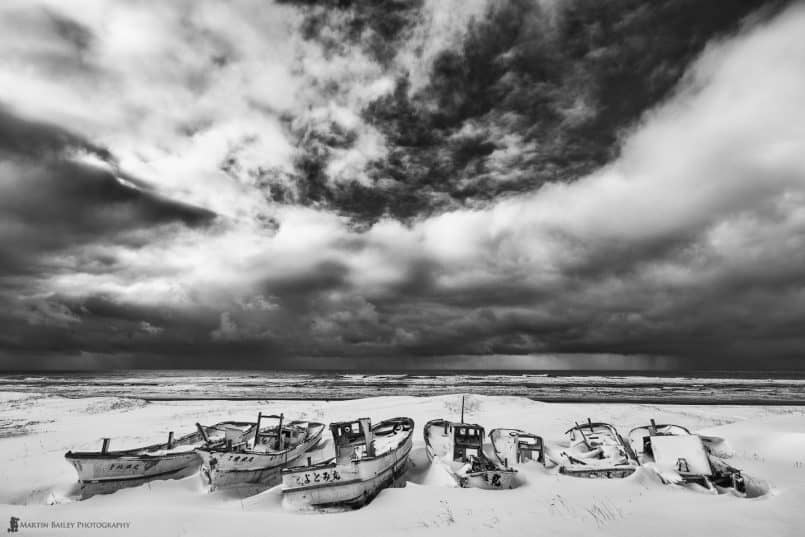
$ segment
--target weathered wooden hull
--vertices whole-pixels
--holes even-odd
[[[459,484],[462,488],[478,488],[491,490],[506,489],[512,488],[516,471],[512,470],[492,470],[488,471],[471,473],[464,477],[458,476]]]
[[[280,473],[282,468],[300,458],[308,449],[298,448],[291,452],[276,456],[269,455],[261,456],[233,453],[211,452],[199,449],[198,453],[201,457],[201,474],[212,490],[225,487],[261,483],[271,486],[278,484],[281,479]],[[243,465],[239,464],[243,460]]]
[[[232,487],[241,485],[260,484],[271,486],[278,484],[281,480],[281,470],[288,465],[296,461],[320,442],[324,428],[322,424],[308,439],[293,448],[279,452],[267,453],[260,453],[252,451],[228,451],[221,449],[212,449],[200,448],[196,450],[201,459],[201,474],[210,487],[211,491],[226,487]]]
[[[427,455],[432,464],[441,464],[460,488],[478,488],[491,490],[512,489],[517,470],[504,467],[491,460],[479,449],[479,457],[490,465],[493,469],[470,472],[463,475],[455,470],[446,459],[450,457],[450,450],[444,445],[438,446],[432,442],[432,435],[437,436],[439,432],[445,430],[445,424],[454,425],[444,420],[432,420],[425,425],[424,433]]]
[[[77,471],[78,477],[80,482],[94,483],[106,481],[116,481],[146,479],[153,479],[184,471],[193,468],[197,469],[201,462],[200,457],[192,451],[159,456],[143,455],[116,456],[112,455],[85,456],[79,455],[67,454],[66,458]]]
[[[593,468],[586,466],[560,466],[559,471],[560,474],[576,477],[589,478],[624,478],[633,474],[638,469],[634,466],[615,466],[609,467]]]
[[[397,485],[404,486],[403,477],[407,469],[408,459],[412,446],[413,421],[411,430],[403,442],[395,449],[371,459],[359,460],[344,464],[329,463],[302,467],[288,468],[282,472],[283,492],[283,505],[288,508],[311,507],[345,507],[358,508],[369,502],[383,489]]]
[[[167,443],[151,445],[139,448],[120,451],[78,452],[67,452],[64,457],[76,470],[79,482],[83,484],[111,483],[110,490],[114,489],[115,483],[145,481],[153,479],[170,479],[178,474],[186,475],[197,470],[202,461],[194,449],[206,442],[199,430],[175,440],[169,447]],[[245,422],[223,422],[215,425],[202,427],[209,439],[240,438],[249,434],[253,424]]]
[[[131,479],[117,480],[89,481],[82,481],[77,483],[72,492],[77,498],[82,500],[87,499],[96,495],[109,494],[127,488],[137,487],[155,480],[166,480],[186,478],[198,472],[198,465],[193,465],[184,469],[169,473],[153,477],[140,477]]]

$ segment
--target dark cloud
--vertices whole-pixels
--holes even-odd
[[[32,270],[30,263],[40,261],[39,256],[86,243],[108,240],[136,230],[175,222],[190,226],[206,225],[215,217],[213,213],[188,204],[167,199],[149,189],[145,183],[116,170],[115,160],[110,152],[63,128],[44,123],[25,120],[0,108],[0,210],[4,224],[0,232],[0,251],[4,260],[0,268],[0,274]],[[81,156],[94,157],[99,164],[88,164]],[[131,237],[134,243],[148,239]]]
[[[235,3],[138,6],[85,16],[46,10],[12,15],[43,42],[0,51],[33,67],[0,74],[32,91],[9,95],[0,117],[0,367],[56,366],[249,367],[361,366],[393,369],[435,364],[497,367],[502,356],[557,355],[576,368],[614,356],[644,364],[672,360],[681,368],[801,367],[805,234],[801,125],[802,11],[779,13],[783,2],[738,1],[716,7],[687,0],[648,3],[629,0],[544,2],[512,0],[465,4],[443,36],[433,14],[442,4],[422,1],[286,0],[281,7],[243,0]],[[109,43],[118,34],[98,29],[130,20],[128,8],[139,12],[155,39]],[[42,75],[62,57],[72,77]],[[286,34],[291,20],[301,40]]]
[[[349,46],[359,46],[374,59],[384,65],[389,65],[393,60],[401,43],[420,20],[420,10],[425,0],[386,0],[382,1],[364,0],[277,0],[277,3],[302,7],[305,15],[301,29],[302,37],[319,41],[329,55],[343,53]]]
[[[63,158],[68,151],[84,151],[93,155],[106,162],[113,163],[113,158],[109,151],[62,127],[19,117],[5,107],[0,106],[0,155],[9,159],[27,159],[31,161]]]
[[[333,125],[300,138],[296,167],[299,196],[288,201],[325,205],[361,221],[373,221],[385,214],[406,220],[459,206],[478,206],[505,195],[532,190],[550,181],[574,181],[618,156],[620,137],[637,123],[645,111],[670,96],[692,59],[712,40],[736,31],[745,17],[765,8],[754,20],[774,14],[783,2],[743,1],[710,7],[691,0],[675,0],[652,4],[633,0],[606,2],[575,0],[546,7],[532,0],[492,1],[482,17],[472,19],[460,45],[440,51],[433,61],[424,87],[412,88],[407,72],[397,75],[396,90],[369,103],[362,112],[364,119],[383,134],[389,154],[369,162],[366,170],[372,182],[329,182],[325,172],[334,148],[351,143],[350,137],[328,135]],[[394,55],[378,41],[392,47],[418,22],[420,2],[294,2],[307,6],[303,35],[318,42],[331,54],[346,54],[350,43],[366,47],[386,66]]]

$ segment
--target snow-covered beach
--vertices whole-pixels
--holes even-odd
[[[542,435],[549,442],[558,442],[569,426],[588,417],[611,422],[623,433],[654,418],[727,439],[730,464],[742,469],[749,482],[749,499],[663,485],[651,471],[643,468],[627,479],[599,480],[571,478],[533,464],[520,467],[515,489],[495,491],[455,488],[426,458],[421,429],[428,418],[458,418],[460,397],[452,394],[429,397],[385,397],[339,401],[149,401],[108,397],[67,398],[39,393],[3,392],[0,413],[3,435],[0,439],[0,513],[5,521],[17,516],[21,535],[263,535],[276,532],[298,535],[509,535],[514,534],[662,536],[709,534],[799,536],[805,520],[805,407],[765,406],[545,403],[518,397],[468,396],[465,418],[487,427],[516,427]],[[253,420],[259,411],[328,422],[367,416],[375,420],[396,416],[411,416],[417,425],[405,488],[385,489],[371,504],[353,512],[301,513],[282,509],[280,486],[252,495],[229,492],[208,493],[198,474],[175,480],[153,482],[77,501],[74,470],[62,457],[67,450],[98,450],[102,437],[111,437],[113,450],[165,440],[169,431],[189,432],[196,421]]]

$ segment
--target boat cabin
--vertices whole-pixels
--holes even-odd
[[[347,422],[338,422],[329,424],[334,443],[337,463],[347,462],[367,457],[374,457],[375,455],[373,432],[371,428],[371,422],[369,418],[360,418],[360,419]]]
[[[533,435],[524,436],[518,436],[517,452],[518,458],[518,462],[533,461],[544,463],[544,452],[543,441],[541,437]]]
[[[629,436],[629,442],[634,452],[639,455],[653,456],[652,441],[652,437],[665,436],[690,436],[691,434],[687,428],[677,425],[667,424],[658,424],[652,419],[649,425],[635,428],[630,431]]]
[[[296,445],[303,440],[307,433],[306,427],[299,427],[299,422],[293,422],[289,425],[283,426],[283,415],[276,415],[264,416],[259,413],[257,423],[255,436],[254,449],[259,450],[263,449],[268,450],[280,451],[292,446]],[[277,420],[277,425],[262,429],[260,429],[261,423],[266,420]]]
[[[462,424],[453,424],[454,438],[453,460],[457,461],[466,462],[472,458],[481,456],[484,436],[484,428],[479,425]]]

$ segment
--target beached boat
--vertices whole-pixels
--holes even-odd
[[[411,450],[414,421],[406,416],[385,420],[373,426],[368,418],[330,424],[335,450],[335,457],[319,463],[287,468],[282,472],[283,490],[283,504],[287,507],[347,507],[358,508],[370,501],[383,489],[400,482],[406,470],[409,454]]]
[[[541,464],[545,463],[544,443],[542,437],[517,429],[497,428],[490,431],[489,435],[495,455],[502,464],[507,467],[534,461]]]
[[[197,431],[174,440],[174,433],[170,432],[167,442],[138,448],[118,451],[110,451],[110,438],[103,439],[102,450],[95,452],[77,452],[69,451],[64,455],[77,471],[79,482],[88,484],[107,483],[111,486],[101,491],[115,491],[114,484],[125,481],[138,482],[142,483],[152,479],[167,479],[178,476],[183,476],[198,469],[201,459],[193,449],[209,443],[236,442],[253,431],[254,424],[243,422],[224,422],[209,426],[197,425]]]
[[[593,422],[588,418],[587,423],[581,425],[577,424],[565,433],[568,440],[568,448],[560,453],[559,459],[559,473],[577,477],[598,478],[620,478],[630,476],[640,464],[631,448],[612,425],[605,423]]]
[[[424,426],[424,436],[427,454],[432,463],[441,464],[453,478],[458,486],[466,488],[501,489],[511,488],[516,471],[487,457],[483,449],[484,429],[481,425],[464,423],[462,410],[462,422],[453,422],[442,419],[431,420]]]
[[[202,458],[201,472],[212,490],[224,487],[255,484],[278,485],[282,468],[297,460],[320,442],[325,427],[322,423],[303,421],[291,421],[283,424],[283,415],[264,416],[260,412],[255,429],[256,433],[243,438],[238,442],[230,442],[200,447],[195,450]],[[263,422],[274,420],[276,424],[263,428]]]
[[[632,429],[629,434],[629,442],[640,463],[652,467],[664,482],[670,484],[697,484],[715,492],[717,487],[734,489],[740,493],[746,493],[746,483],[740,471],[711,454],[703,438],[692,433],[684,427],[671,424],[657,424],[652,419],[650,424]],[[712,441],[712,437],[706,437],[708,441]]]

